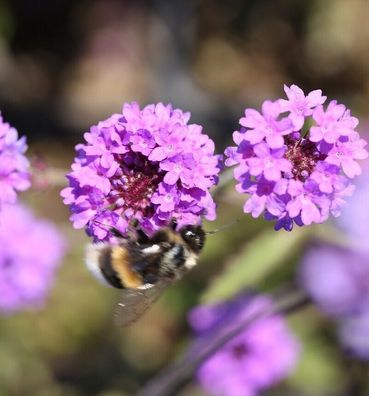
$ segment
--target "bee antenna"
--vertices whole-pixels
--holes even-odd
[[[115,236],[120,238],[124,238],[125,237],[122,233],[122,232],[117,229],[116,227],[109,225],[103,223],[97,220],[93,220],[94,224],[95,223],[102,228],[109,231]]]
[[[211,235],[228,228],[233,225],[239,222],[239,219],[237,219],[232,222],[216,229],[211,231],[206,231],[205,234],[207,235]]]

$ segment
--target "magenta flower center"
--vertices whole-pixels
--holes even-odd
[[[326,155],[322,154],[318,149],[315,143],[303,138],[297,140],[287,137],[285,140],[287,147],[284,157],[289,160],[292,165],[292,175],[295,180],[299,180],[303,182],[307,179],[314,170],[317,162],[326,158]]]
[[[113,188],[107,199],[110,205],[112,205],[114,209],[120,209],[133,211],[135,213],[140,212],[144,215],[148,215],[147,210],[151,205],[150,198],[157,188],[159,184],[163,179],[163,175],[160,173],[159,168],[139,154],[136,154],[136,159],[129,165],[123,160],[120,169],[113,178],[112,184]]]

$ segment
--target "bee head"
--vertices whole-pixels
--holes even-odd
[[[182,238],[187,244],[192,251],[198,255],[201,251],[204,245],[205,241],[205,233],[201,226],[191,225],[187,225],[180,229],[179,232]]]

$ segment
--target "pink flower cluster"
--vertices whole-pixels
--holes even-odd
[[[0,312],[8,314],[25,308],[39,306],[44,302],[47,293],[53,283],[56,270],[65,251],[66,244],[64,239],[55,226],[50,222],[43,220],[36,219],[30,210],[19,204],[7,205],[0,213],[0,291]]]
[[[179,226],[199,223],[202,216],[210,220],[215,219],[215,204],[208,190],[217,183],[219,170],[219,156],[214,155],[214,142],[203,132],[200,125],[188,124],[190,114],[161,103],[146,106],[141,110],[137,103],[123,105],[122,114],[115,114],[94,126],[84,136],[86,142],[76,146],[78,155],[72,166],[72,171],[68,174],[69,186],[62,191],[64,203],[70,205],[72,213],[71,219],[77,229],[87,226],[87,233],[99,240],[109,240],[110,236],[109,227],[114,227],[124,234],[133,222],[149,235],[175,218]]]
[[[0,211],[3,204],[15,203],[17,198],[17,191],[24,191],[30,187],[29,163],[24,154],[27,149],[26,140],[25,136],[18,138],[18,134],[17,130],[4,121],[0,114]]]
[[[197,375],[200,383],[211,395],[234,396],[257,396],[262,391],[274,385],[284,379],[293,369],[298,359],[299,353],[299,345],[290,332],[284,319],[281,315],[274,315],[256,320],[214,354],[205,361],[199,369]],[[229,325],[244,321],[271,307],[272,301],[268,296],[261,296],[242,295],[233,300],[212,306],[198,306],[191,311],[189,317],[190,324],[197,335],[198,344],[202,342],[207,345],[220,328],[226,330]]]
[[[357,161],[365,158],[369,155],[365,148],[366,143],[355,130],[358,121],[344,105],[332,101],[324,108],[325,98],[320,90],[311,91],[307,96],[296,84],[285,88],[287,99],[263,102],[261,113],[253,109],[246,109],[244,117],[240,119],[241,128],[232,135],[237,146],[226,148],[226,166],[237,165],[234,174],[238,182],[237,191],[250,195],[244,206],[244,211],[258,218],[262,213],[267,220],[276,220],[276,229],[284,228],[291,231],[294,223],[298,225],[307,225],[324,222],[330,215],[338,216],[346,197],[351,195],[353,191],[352,179],[361,173],[361,169]]]

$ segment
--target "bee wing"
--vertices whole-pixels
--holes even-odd
[[[164,281],[164,280],[146,289],[123,289],[120,300],[115,315],[115,323],[119,326],[127,326],[133,323],[141,317],[144,313],[160,296],[163,292],[171,283],[170,281]]]

